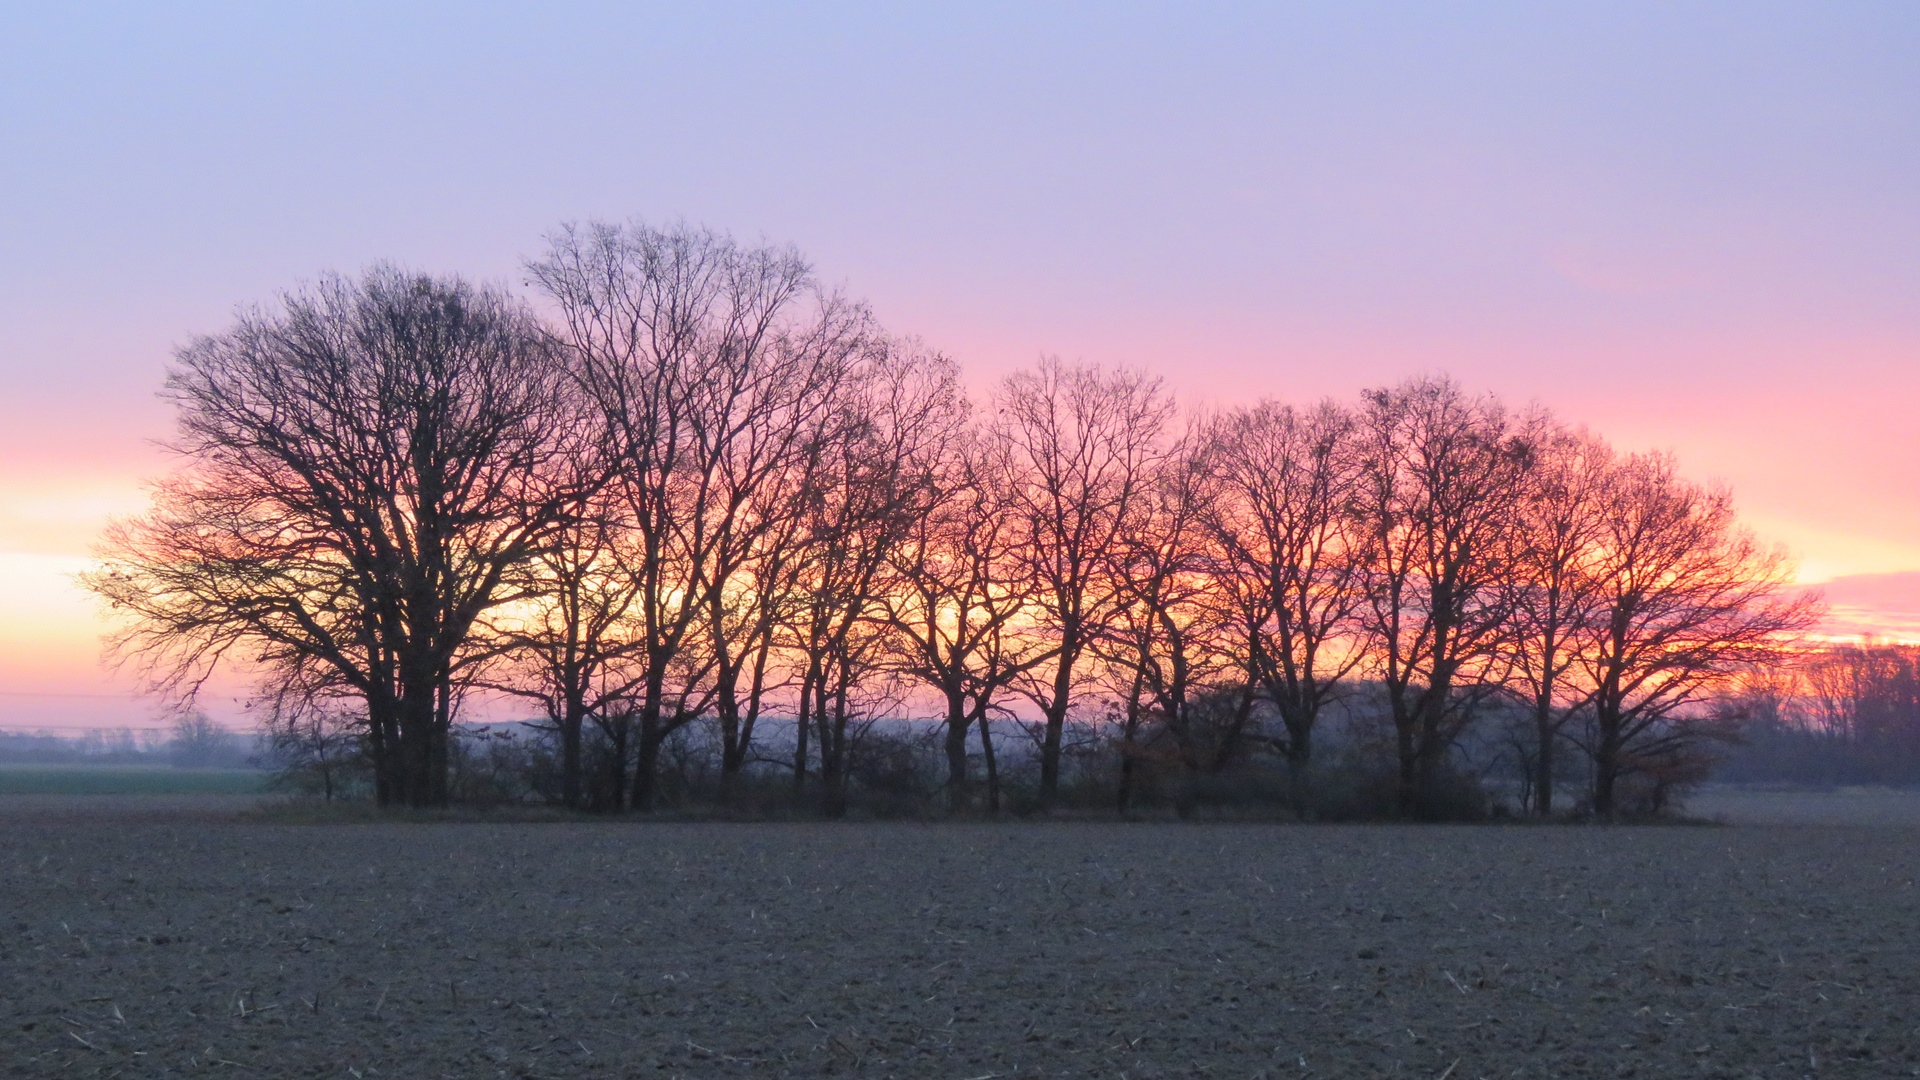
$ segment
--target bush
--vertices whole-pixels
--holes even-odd
[[[177,768],[244,768],[247,764],[245,753],[235,735],[200,712],[180,716],[174,723],[168,749],[169,762]]]
[[[265,728],[266,753],[261,763],[276,771],[275,786],[304,795],[319,796],[325,800],[369,798],[373,795],[373,775],[362,745],[361,724],[345,709],[313,704],[302,708],[280,712],[268,718]]]
[[[488,726],[463,724],[455,726],[449,741],[449,794],[453,802],[484,806],[545,801],[541,782],[552,773],[549,756],[539,739],[522,736],[528,730],[518,725]]]

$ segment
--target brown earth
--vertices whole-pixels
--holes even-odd
[[[1195,825],[270,824],[254,821],[0,814],[0,1076],[307,1077],[1174,1077],[1878,1077],[1920,1074],[1920,829],[1855,827],[1318,827]]]

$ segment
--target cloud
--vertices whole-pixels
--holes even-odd
[[[1920,570],[1890,573],[1856,574],[1838,577],[1816,586],[1825,595],[1830,606],[1829,615],[1817,631],[1824,636],[1836,638],[1874,637],[1901,641],[1920,641]]]

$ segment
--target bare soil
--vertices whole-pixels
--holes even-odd
[[[187,815],[145,823],[102,815],[0,814],[0,1075],[295,1077],[1282,1077],[1880,1077],[1920,1074],[1920,829],[1858,827],[1310,827],[1211,825],[688,825],[623,823],[282,825]]]
[[[1920,790],[1882,787],[1840,787],[1824,790],[1774,790],[1715,785],[1687,799],[1686,812],[1701,818],[1735,824],[1920,825]]]

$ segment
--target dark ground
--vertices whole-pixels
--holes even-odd
[[[97,812],[0,814],[0,1074],[11,1076],[431,1077],[986,1076],[1217,1077],[1875,1077],[1920,1075],[1920,829],[1857,827],[1320,827],[1193,825],[270,824],[235,820],[197,803],[145,824]]]

